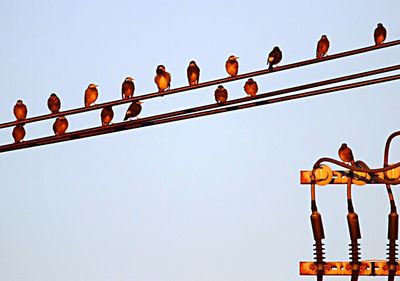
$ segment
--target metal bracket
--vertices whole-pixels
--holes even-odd
[[[329,184],[347,184],[348,179],[349,171],[345,171],[341,170],[337,171],[333,170],[327,165],[323,165],[314,171],[315,183],[320,186],[323,186]],[[366,173],[360,172],[353,172],[352,179],[352,183],[356,185],[361,186],[367,184],[379,184],[379,179],[384,179],[385,177],[384,172],[373,174]],[[312,171],[308,170],[300,171],[300,183],[305,185],[312,183]],[[386,178],[392,180],[396,180],[400,179],[400,167],[398,167],[393,169],[386,172]]]
[[[359,267],[359,276],[388,276],[389,272],[387,261],[361,261]],[[352,272],[352,264],[349,262],[324,262],[324,275],[343,276],[351,276]],[[313,262],[304,262],[300,262],[300,275],[317,275],[317,265]],[[398,265],[396,272],[396,276],[400,276],[400,269]]]

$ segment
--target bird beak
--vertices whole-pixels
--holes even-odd
[[[235,59],[239,59],[239,57],[235,57]]]
[[[145,102],[138,101],[137,103],[142,104]]]

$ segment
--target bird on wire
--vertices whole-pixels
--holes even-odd
[[[131,98],[134,94],[135,89],[134,80],[132,77],[126,77],[123,83],[122,84],[122,99],[127,99]]]
[[[64,134],[66,131],[68,127],[68,123],[67,119],[63,116],[59,116],[61,117],[58,117],[53,125],[53,130],[55,134],[56,135],[58,136]]]
[[[233,55],[231,55],[227,60],[225,66],[227,73],[231,76],[229,77],[233,77],[237,76],[238,72],[239,65],[237,59],[239,59],[240,58]]]
[[[197,85],[199,83],[200,71],[200,70],[195,61],[190,61],[189,65],[187,69],[187,76],[190,87],[191,86]]]
[[[163,65],[158,65],[156,71],[156,75],[154,79],[154,80],[157,85],[159,92],[162,92],[170,89],[171,77],[170,73],[168,73]]]
[[[246,82],[244,86],[244,89],[247,95],[251,97],[255,97],[258,91],[258,86],[256,82],[251,78],[249,78]]]
[[[85,91],[84,100],[85,107],[88,107],[93,104],[97,100],[98,96],[98,88],[97,90],[98,85],[91,83],[87,88]]]
[[[131,118],[137,117],[140,113],[142,109],[142,105],[141,107],[142,102],[138,101],[133,101],[127,110],[127,111],[125,115],[124,120],[125,121]]]
[[[378,23],[376,28],[374,32],[374,37],[375,45],[379,45],[383,43],[385,43],[384,42],[386,38],[387,33],[386,29],[383,25],[382,23]]]
[[[321,58],[327,55],[327,54],[329,47],[330,43],[326,35],[322,35],[320,40],[318,41],[317,45],[316,54],[316,58]]]
[[[16,126],[15,126],[12,132],[12,136],[13,136],[15,144],[16,143],[20,143],[24,138],[26,134],[25,130],[23,126],[24,125],[18,125]]]
[[[219,85],[215,91],[215,99],[218,104],[220,104],[226,102],[228,98],[228,93],[226,89],[221,85]]]
[[[267,64],[269,64],[269,70],[272,71],[273,69],[273,65],[277,65],[282,59],[282,53],[278,46],[275,46],[271,52],[269,54]]]
[[[103,108],[101,112],[101,116],[102,126],[106,126],[110,124],[114,116],[114,112],[113,111],[112,106],[107,106]]]
[[[352,150],[348,147],[346,143],[343,143],[339,149],[338,152],[338,154],[341,160],[345,163],[349,163],[354,166],[355,164],[353,155]]]
[[[17,120],[20,121],[25,120],[27,115],[27,108],[25,104],[24,104],[22,100],[18,100],[14,106],[13,111],[14,114]]]
[[[50,111],[54,114],[54,113],[58,113],[61,107],[61,102],[57,95],[54,93],[52,93],[48,99],[47,104]]]

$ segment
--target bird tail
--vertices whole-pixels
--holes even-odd
[[[269,66],[268,68],[271,72],[273,69],[273,68],[272,64],[268,62]]]
[[[128,118],[128,116],[126,114],[123,120],[126,121]]]

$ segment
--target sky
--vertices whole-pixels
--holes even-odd
[[[299,170],[309,170],[321,156],[337,158],[337,150],[344,141],[352,148],[355,158],[365,161],[370,167],[382,167],[385,139],[393,132],[399,130],[399,81],[382,84],[293,101],[45,146],[9,152],[0,155],[1,182],[0,195],[0,281],[91,281],[167,281],[312,280],[316,277],[299,277],[299,261],[313,261],[313,240],[310,223],[310,188],[299,184]],[[47,99],[53,91],[59,95],[64,110],[83,106],[83,93],[89,83],[99,84],[99,103],[121,98],[120,88],[125,76],[135,77],[136,95],[157,91],[153,80],[157,65],[163,64],[172,76],[172,88],[187,85],[186,70],[189,61],[195,60],[201,69],[201,82],[226,77],[225,60],[233,54],[239,57],[239,74],[265,68],[267,56],[274,46],[280,46],[283,53],[282,65],[313,58],[317,42],[324,33],[330,41],[330,54],[372,45],[375,26],[381,21],[388,30],[387,41],[400,39],[399,19],[400,1],[301,1],[160,1],[8,1],[0,0],[0,93],[0,123],[14,120],[12,109],[18,99],[24,100],[30,117],[47,113]],[[400,55],[398,46],[363,54],[254,78],[262,93],[396,64]],[[361,223],[361,259],[384,259],[386,255],[388,202],[384,186],[369,185],[354,188],[354,206]],[[333,185],[317,189],[318,206],[324,220],[327,261],[347,260],[349,238],[346,219],[346,189]],[[145,101],[141,117],[214,102],[215,86]],[[68,117],[71,131],[100,125],[99,110]],[[52,120],[26,125],[26,140],[52,135]],[[244,96],[243,80],[225,84],[231,99]],[[0,144],[12,143],[11,128],[0,130]],[[399,140],[395,140],[390,155],[392,164],[400,159]],[[115,106],[114,122],[121,122],[128,105]],[[399,193],[394,187],[395,198],[400,202]],[[329,281],[349,278],[328,277]]]

